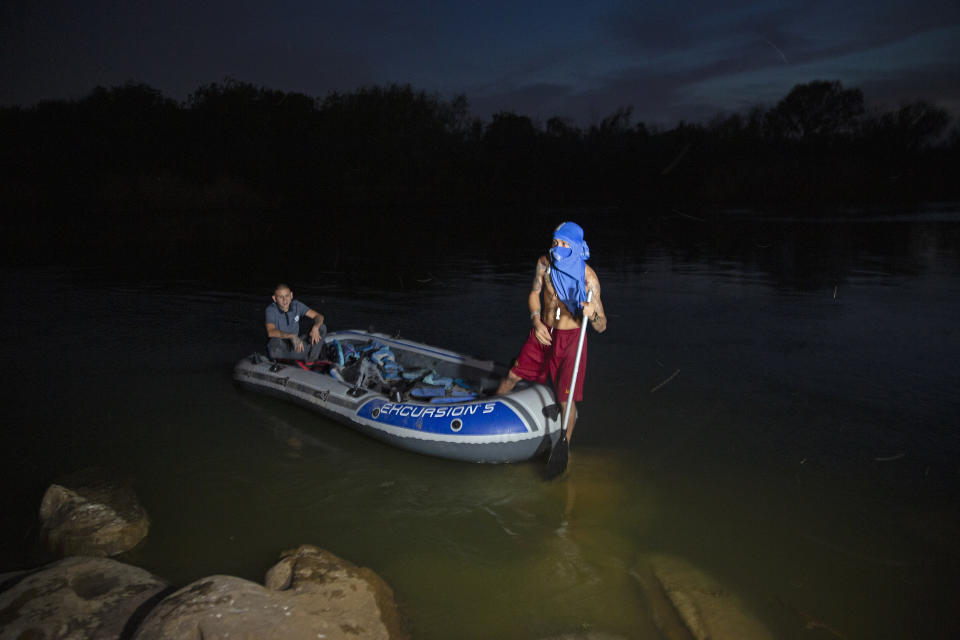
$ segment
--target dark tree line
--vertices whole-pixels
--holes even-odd
[[[587,129],[559,117],[540,124],[518,113],[498,112],[487,123],[471,117],[463,95],[448,101],[405,86],[374,87],[317,98],[228,81],[199,88],[181,105],[142,83],[96,89],[83,99],[0,109],[1,199],[20,222],[7,223],[6,234],[14,243],[39,229],[60,238],[99,234],[140,247],[150,238],[197,237],[197,245],[214,237],[220,245],[243,245],[251,224],[266,228],[316,212],[389,208],[409,217],[440,207],[548,207],[612,205],[635,211],[732,207],[772,208],[885,203],[958,198],[960,134],[945,110],[924,102],[909,103],[892,112],[867,113],[861,91],[821,80],[796,86],[776,106],[716,117],[703,125],[683,122],[668,130],[632,122],[631,108],[622,108]]]

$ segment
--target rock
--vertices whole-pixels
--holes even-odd
[[[763,623],[750,613],[737,595],[725,588],[715,579],[683,559],[670,556],[655,556],[650,559],[647,567],[641,562],[631,572],[645,590],[649,601],[655,602],[658,597],[651,588],[650,580],[642,579],[651,572],[656,580],[654,590],[658,587],[667,598],[693,638],[697,640],[772,640],[773,636]],[[671,628],[668,637],[678,637],[676,628]]]
[[[5,591],[7,587],[7,583],[15,583],[19,578],[28,572],[20,569],[19,571],[0,573],[0,592]]]
[[[391,589],[382,579],[369,569],[358,567],[322,549],[306,545],[284,553],[279,563],[267,572],[265,587],[250,581],[228,576],[212,576],[198,580],[167,597],[146,618],[135,636],[136,640],[165,640],[205,638],[255,638],[280,637],[291,640],[323,637],[329,640],[393,639],[406,637]]]
[[[639,583],[647,602],[654,625],[665,640],[693,640],[694,637],[672,602],[667,596],[649,564],[645,562],[640,562],[628,572]]]
[[[25,638],[54,638],[69,640],[120,638],[128,624],[135,625],[145,610],[163,595],[168,585],[145,570],[105,558],[71,557],[3,582],[4,589],[0,594],[0,640]]]
[[[292,585],[293,581],[293,573],[295,562],[284,556],[278,563],[269,569],[265,577],[265,585],[268,589],[281,591],[289,589]]]
[[[88,469],[58,481],[47,490],[40,507],[41,535],[49,551],[64,556],[111,556],[132,549],[148,534],[150,523],[147,513],[139,503],[131,487],[96,469]]]

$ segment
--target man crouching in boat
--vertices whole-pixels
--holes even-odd
[[[267,353],[273,359],[287,359],[313,361],[319,360],[326,329],[324,325],[324,316],[294,298],[289,286],[281,283],[277,285],[272,297],[273,301],[265,310],[266,329],[268,338]],[[300,322],[305,317],[314,321],[308,335],[300,332]],[[309,348],[304,344],[309,340]]]
[[[519,356],[497,390],[498,394],[509,393],[521,379],[541,383],[551,379],[559,404],[568,402],[582,318],[588,318],[593,328],[600,334],[607,329],[607,321],[600,295],[600,285],[596,273],[586,262],[590,255],[588,245],[584,240],[582,228],[573,222],[564,222],[555,230],[549,256],[541,256],[538,261],[528,302],[532,328]],[[587,345],[585,339],[574,392],[574,399],[569,408],[573,412],[566,436],[571,441],[576,418],[576,402],[582,401],[582,390],[587,358]],[[570,311],[582,308],[582,316],[576,316]],[[587,302],[588,293],[592,293],[591,301]]]

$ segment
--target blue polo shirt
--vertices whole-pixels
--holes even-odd
[[[265,323],[271,323],[280,331],[300,336],[300,320],[305,317],[309,307],[296,299],[290,302],[289,310],[285,313],[281,311],[275,302],[271,303],[265,310]]]

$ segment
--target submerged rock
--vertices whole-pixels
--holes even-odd
[[[266,587],[232,576],[212,576],[198,580],[167,597],[146,618],[135,636],[136,640],[215,638],[256,638],[279,637],[292,640],[323,637],[327,639],[393,639],[406,637],[391,588],[370,569],[360,568],[322,549],[306,545],[282,554],[280,561],[267,572]]]
[[[61,556],[111,556],[131,549],[146,537],[151,524],[148,515],[129,486],[98,469],[87,469],[63,479],[52,485],[45,494],[40,507],[41,535],[48,550]]]
[[[64,559],[34,571],[23,572],[1,584],[0,601],[0,639],[14,638],[111,639],[121,637],[128,625],[135,625],[141,614],[162,596],[168,585],[145,570],[105,558],[74,557]]]
[[[640,562],[631,571],[643,589],[654,615],[655,622],[667,638],[680,640],[689,636],[698,640],[772,640],[773,636],[766,626],[751,613],[736,594],[725,588],[715,579],[683,559],[670,556],[654,556],[646,562]],[[682,621],[684,629],[679,629],[676,620]],[[672,607],[672,611],[666,605],[667,601]]]
[[[642,561],[630,570],[630,575],[639,583],[647,602],[651,617],[655,626],[665,640],[693,640],[694,637],[672,602],[668,597],[649,564]]]

